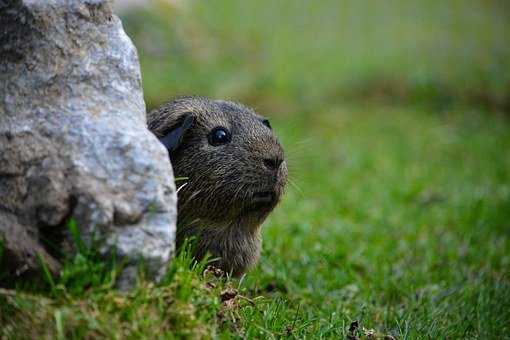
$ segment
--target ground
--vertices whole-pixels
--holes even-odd
[[[190,259],[182,255],[174,262],[165,281],[156,286],[141,279],[139,287],[127,296],[112,289],[114,271],[86,252],[69,263],[62,278],[39,290],[0,291],[0,321],[3,326],[0,332],[8,338],[23,334],[69,337],[119,336],[138,337],[185,335],[192,337],[228,336],[253,337],[346,337],[354,320],[359,326],[351,335],[392,336],[396,338],[504,338],[510,334],[509,228],[510,214],[510,124],[504,116],[462,109],[434,112],[421,108],[387,106],[381,103],[333,108],[312,114],[293,115],[292,121],[282,116],[272,122],[287,151],[292,183],[284,200],[264,226],[263,254],[259,265],[241,280],[221,280],[209,270],[202,274],[205,263],[192,267]]]

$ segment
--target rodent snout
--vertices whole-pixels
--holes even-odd
[[[283,158],[281,155],[274,155],[274,156],[266,158],[263,159],[263,162],[266,168],[270,170],[278,170],[282,163],[284,159]]]

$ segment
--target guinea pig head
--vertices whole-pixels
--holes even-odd
[[[177,183],[180,188],[178,194],[178,215],[179,223],[206,223],[211,226],[235,225],[245,228],[257,228],[278,203],[282,196],[287,178],[287,167],[284,156],[284,152],[267,119],[258,115],[251,109],[236,103],[204,98],[190,97],[175,100],[149,115],[149,127],[168,149],[175,177],[184,179]]]

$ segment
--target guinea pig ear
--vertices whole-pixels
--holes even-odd
[[[177,124],[170,129],[163,137],[159,138],[160,142],[164,145],[170,154],[176,150],[182,142],[183,137],[186,131],[193,125],[194,121],[193,116],[189,115],[185,115],[183,119]]]

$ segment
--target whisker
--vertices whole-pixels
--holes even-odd
[[[312,140],[311,138],[307,138],[299,141],[297,141],[292,144],[288,146],[286,146],[286,150],[289,152],[293,153],[294,152],[303,150],[311,148]]]
[[[301,195],[299,196],[304,197],[304,193],[302,189],[290,178],[288,178],[288,181],[291,186],[296,189],[296,191]]]
[[[202,190],[200,189],[191,194],[188,198],[180,207],[180,209],[182,209],[186,207],[194,198],[202,192]]]
[[[180,193],[178,192],[185,187],[187,184],[188,186],[188,182],[185,183],[178,188],[177,187],[176,193]]]

